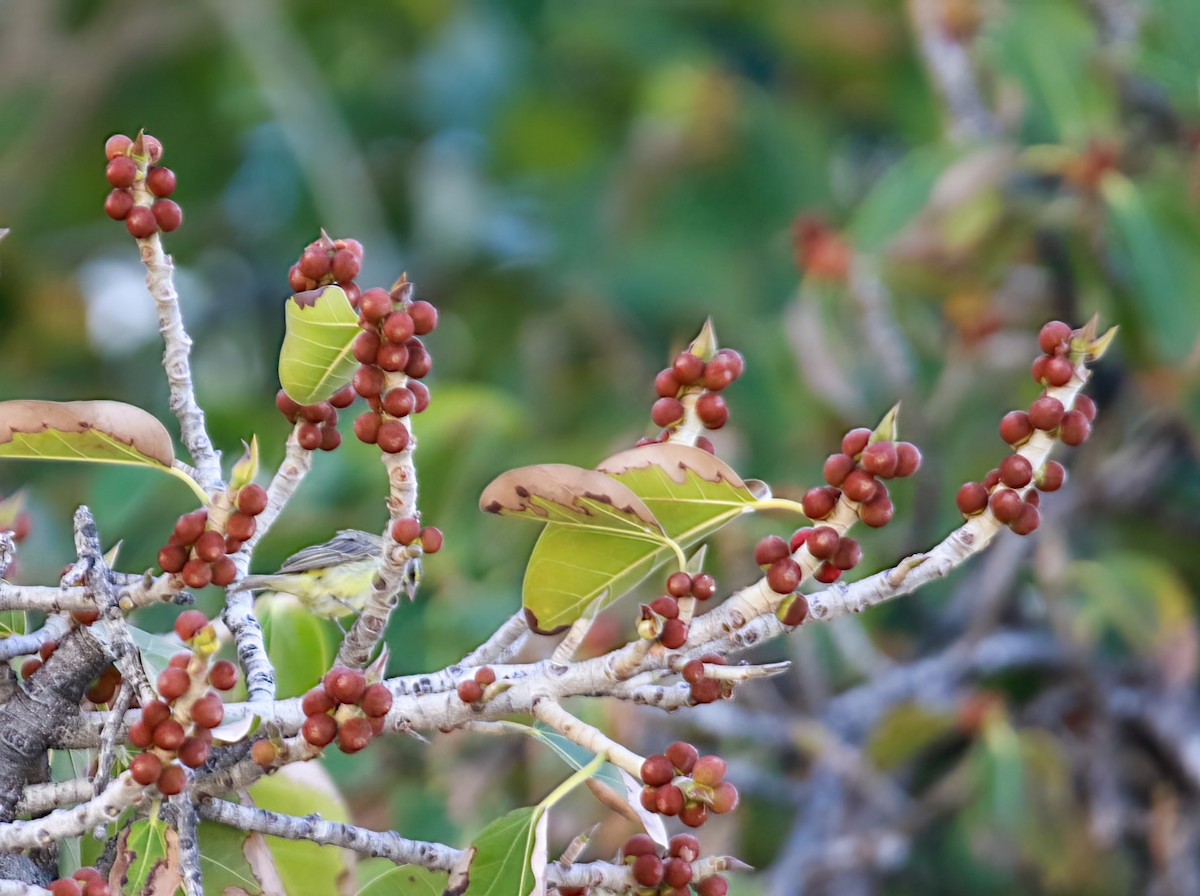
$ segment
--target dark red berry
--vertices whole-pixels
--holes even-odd
[[[371,323],[379,323],[393,311],[393,299],[386,290],[377,287],[365,290],[361,293],[359,309],[363,319]]]
[[[791,594],[799,586],[801,578],[801,571],[799,565],[789,556],[774,562],[769,568],[767,574],[767,584],[775,592],[781,594]]]
[[[189,737],[184,740],[178,751],[178,758],[183,765],[192,768],[198,768],[202,766],[208,761],[211,751],[211,743],[206,739],[198,737]]]
[[[182,792],[187,782],[187,774],[183,766],[171,763],[164,768],[157,782],[158,789],[165,796],[173,796]]]
[[[898,456],[896,447],[894,443],[881,441],[868,445],[863,451],[859,461],[864,471],[881,478],[893,478],[898,465]]]
[[[842,537],[839,541],[837,548],[829,561],[830,565],[839,570],[849,570],[857,566],[861,562],[863,554],[861,546],[854,538]]]
[[[1019,454],[1013,454],[1004,460],[999,467],[1001,482],[1008,487],[1015,489],[1025,488],[1032,480],[1033,474],[1032,464],[1026,458]]]
[[[705,365],[703,377],[705,388],[711,391],[721,391],[741,376],[744,370],[744,360],[738,352],[730,349],[721,349],[714,358]]]
[[[472,679],[458,683],[457,692],[459,697],[464,703],[473,704],[479,702],[483,696],[483,687]]]
[[[899,442],[896,446],[898,460],[895,474],[896,478],[906,478],[915,474],[920,468],[922,461],[921,451],[914,444],[907,442]]]
[[[1095,403],[1090,397],[1084,394],[1080,394],[1076,396],[1073,409],[1083,414],[1089,422],[1094,422],[1096,416],[1097,410]]]
[[[968,482],[961,487],[957,496],[957,507],[965,516],[971,516],[983,511],[988,503],[988,490],[979,482]]]
[[[436,329],[438,322],[438,313],[436,307],[427,301],[419,300],[412,303],[408,309],[408,313],[412,320],[414,331],[417,336],[425,335]]]
[[[755,563],[761,567],[767,567],[779,560],[790,556],[790,551],[787,542],[777,535],[771,535],[765,537],[758,542],[755,549]]]
[[[689,684],[694,684],[704,678],[704,663],[700,660],[691,660],[684,665],[682,672],[682,678]]]
[[[187,691],[190,684],[190,677],[184,669],[169,667],[160,674],[157,683],[158,692],[165,701],[172,701],[180,697]]]
[[[288,275],[289,285],[294,293],[300,293],[310,291],[317,287],[317,282],[303,275],[297,263],[291,266]]]
[[[728,884],[726,880],[719,876],[713,876],[702,881],[696,888],[696,892],[697,896],[727,896],[728,892]]]
[[[805,544],[809,552],[816,560],[829,560],[836,551],[841,539],[836,530],[828,526],[822,526],[813,529],[806,539]]]
[[[622,858],[635,858],[645,855],[658,856],[658,845],[648,834],[636,834],[629,838],[621,848]]]
[[[109,137],[105,144],[105,148],[106,158],[110,160],[128,153],[133,141],[127,135],[121,134],[116,134]]]
[[[134,758],[130,766],[131,777],[139,784],[147,786],[156,782],[162,771],[162,761],[155,753],[143,753]]]
[[[127,156],[119,156],[110,160],[106,168],[106,178],[113,187],[120,189],[126,189],[132,187],[136,178],[137,170],[137,163]]]
[[[1074,366],[1066,357],[1060,356],[1047,358],[1042,370],[1042,382],[1051,387],[1058,387],[1065,386],[1071,379],[1074,373]]]
[[[146,178],[146,186],[153,195],[160,198],[167,198],[173,194],[177,185],[176,175],[171,169],[163,167],[151,167]]]
[[[320,427],[316,424],[305,422],[298,427],[297,434],[297,442],[304,450],[314,451],[318,450],[321,446],[323,434]]]
[[[659,754],[648,757],[642,764],[640,775],[644,784],[651,786],[660,787],[669,783],[675,778],[675,768],[670,759],[665,755]]]
[[[660,814],[671,817],[678,815],[683,811],[686,801],[682,790],[674,784],[667,784],[658,789],[655,801],[656,811]]]
[[[158,563],[164,572],[173,574],[178,573],[182,570],[188,559],[188,551],[185,547],[178,545],[168,545],[160,550],[158,557]]]
[[[422,379],[430,373],[432,368],[432,355],[422,346],[413,346],[411,341],[407,343],[409,356],[403,369],[406,375],[415,379]]]
[[[706,573],[703,573],[693,577],[691,591],[692,596],[701,601],[707,600],[711,598],[716,594],[717,584],[714,577]]]
[[[379,367],[388,372],[397,373],[405,370],[410,361],[411,352],[406,344],[397,344],[388,342],[383,344],[377,354],[376,361]]]
[[[316,281],[320,281],[330,273],[331,263],[331,255],[327,250],[318,245],[312,245],[305,249],[300,258],[298,264],[300,272],[305,276]]]
[[[302,731],[303,736],[308,743],[319,748],[327,746],[337,736],[338,723],[332,716],[325,714],[309,715],[303,724]]]
[[[1083,413],[1077,410],[1072,410],[1063,415],[1059,436],[1060,440],[1067,446],[1077,446],[1083,443],[1091,434],[1091,424]]]
[[[676,376],[673,368],[668,368],[659,372],[656,377],[655,382],[655,387],[657,395],[662,398],[676,398],[681,388],[681,384]]]
[[[354,431],[357,438],[365,444],[375,444],[377,440],[379,431],[382,421],[380,415],[374,412],[368,412],[361,415],[355,420]]]
[[[1023,411],[1011,411],[1003,417],[1000,426],[1000,436],[1008,445],[1017,446],[1023,443],[1032,435],[1034,428],[1027,413]]]
[[[347,720],[340,726],[338,739],[340,748],[343,753],[352,754],[360,751],[368,745],[373,735],[370,724],[366,718],[356,717]]]
[[[297,416],[300,412],[301,406],[290,397],[284,390],[280,389],[276,395],[276,403],[277,407],[280,411],[291,423],[295,423]]]
[[[1065,412],[1061,401],[1049,395],[1043,395],[1032,403],[1029,410],[1029,420],[1036,430],[1051,431],[1056,429],[1061,422]]]
[[[685,890],[692,879],[693,873],[690,861],[682,858],[672,858],[664,863],[664,869],[663,882],[668,886],[680,890]]]
[[[187,610],[180,614],[176,619],[174,626],[176,634],[185,642],[191,640],[198,632],[209,624],[209,620],[205,613],[198,610]]]
[[[164,721],[171,716],[171,710],[167,703],[160,700],[156,700],[149,703],[142,709],[141,720],[146,727],[151,731]],[[190,654],[185,654],[185,656],[190,656]]]
[[[383,324],[383,332],[386,339],[390,342],[398,344],[405,344],[416,332],[413,318],[406,311],[394,311],[385,318]]]
[[[681,571],[674,573],[667,578],[666,589],[668,594],[676,598],[688,596],[691,592],[692,584],[692,578],[690,574]]]
[[[665,620],[659,639],[660,643],[668,649],[679,649],[687,642],[688,626],[681,620],[677,618]]]
[[[982,484],[985,489],[990,493],[1000,482],[1000,473],[998,467],[988,472],[985,477]]]
[[[105,213],[114,220],[124,220],[133,207],[134,201],[130,192],[125,189],[115,189],[108,194],[105,203]]]
[[[320,450],[328,452],[334,450],[341,445],[342,438],[340,433],[333,425],[327,425],[322,428],[321,433],[322,437],[320,446]],[[247,518],[252,525],[254,522],[253,518]]]
[[[666,751],[665,755],[675,769],[682,775],[691,775],[699,756],[699,752],[692,744],[682,741],[672,742]],[[702,658],[701,662],[706,661]]]
[[[428,388],[422,383],[417,381],[410,381],[407,385],[408,389],[413,392],[416,402],[414,412],[420,414],[429,406],[430,396]]]
[[[306,716],[313,716],[330,712],[336,708],[336,702],[325,690],[323,684],[309,691],[302,700],[301,709]]]
[[[167,719],[154,728],[153,743],[157,748],[168,751],[176,751],[185,739],[185,733],[182,724],[174,719]]]
[[[137,239],[143,239],[148,238],[158,231],[158,224],[155,214],[150,208],[143,206],[133,206],[125,218],[125,222],[128,232]]]
[[[242,488],[237,497],[237,507],[240,512],[252,517],[260,514],[266,509],[268,502],[268,494],[264,488],[255,484],[251,484]]]
[[[686,805],[679,813],[680,822],[692,828],[697,828],[701,826],[707,821],[708,815],[708,807],[701,803]]]
[[[709,429],[719,429],[724,426],[728,419],[728,408],[724,397],[714,392],[706,392],[701,395],[696,404],[696,412],[703,425]]]
[[[872,434],[870,429],[860,427],[850,430],[844,437],[842,443],[842,451],[843,453],[856,458],[866,447]]]
[[[392,528],[392,537],[399,545],[411,545],[419,538],[421,528],[417,519],[413,517],[403,517],[394,522]]]
[[[1044,492],[1052,492],[1058,490],[1066,481],[1067,473],[1062,464],[1056,461],[1048,461],[1039,473],[1036,480],[1037,487]]]
[[[1041,521],[1041,515],[1037,506],[1031,502],[1023,502],[1016,519],[1009,523],[1010,529],[1015,533],[1022,536],[1030,534],[1037,529]]]
[[[385,684],[377,683],[367,687],[360,701],[360,707],[366,716],[374,718],[386,716],[393,704],[393,696]],[[480,680],[477,674],[476,681]]]
[[[821,564],[813,574],[813,578],[818,582],[824,584],[832,584],[838,580],[841,576],[842,570],[833,565],[828,561]]]
[[[238,668],[231,662],[227,660],[221,660],[213,665],[209,672],[208,679],[212,686],[219,690],[226,691],[232,689],[237,683],[239,676]]]
[[[1045,354],[1052,355],[1067,341],[1071,338],[1072,328],[1064,322],[1055,320],[1044,325],[1039,334],[1039,346]]]
[[[873,528],[877,528],[887,525],[894,518],[894,505],[887,493],[886,488],[881,487],[876,496],[869,502],[860,505],[858,513],[860,520],[866,525]]]
[[[833,511],[841,494],[840,489],[830,486],[808,489],[802,500],[803,511],[811,520],[822,520],[829,516]]]
[[[871,500],[876,494],[878,490],[878,480],[864,470],[853,469],[845,478],[842,484],[842,489],[849,500],[861,503]]]
[[[787,608],[783,615],[781,620],[785,626],[794,627],[801,625],[808,616],[809,606],[805,595],[798,593],[791,598],[791,602],[786,604]]]
[[[144,722],[139,720],[129,727],[128,735],[131,746],[140,749],[145,749],[151,746],[153,742],[153,729],[145,724]]]
[[[646,811],[653,813],[657,813],[657,797],[659,788],[646,786],[641,790],[640,799],[641,804]]]
[[[210,530],[203,533],[197,540],[195,544],[195,554],[201,560],[210,563],[224,554],[224,536],[216,531]]]
[[[197,727],[209,729],[217,727],[221,724],[224,716],[224,704],[220,697],[213,692],[209,692],[197,700],[192,707],[192,718]]]
[[[723,690],[720,682],[710,678],[704,678],[692,685],[691,690],[692,700],[699,705],[714,702],[723,696]]]
[[[152,205],[152,213],[159,229],[166,233],[170,233],[176,230],[181,226],[183,219],[182,209],[177,203],[169,199],[159,199]]]
[[[665,619],[676,619],[679,614],[679,607],[676,598],[672,597],[668,595],[664,595],[651,602],[649,609]]]
[[[428,554],[434,554],[441,550],[444,543],[444,536],[440,529],[436,527],[425,527],[421,529],[419,537],[423,553]]]
[[[366,688],[365,676],[362,671],[341,666],[336,666],[325,675],[323,682],[326,693],[336,701],[343,704],[353,705],[358,703]]]
[[[656,426],[665,428],[675,425],[684,418],[684,406],[677,398],[659,398],[652,407],[651,417]]]
[[[703,377],[705,369],[704,361],[688,350],[678,355],[673,363],[672,368],[678,381],[684,385],[694,385]]]
[[[656,855],[647,855],[638,856],[635,860],[632,873],[635,881],[639,884],[646,887],[656,887],[662,883],[664,874],[663,861]]]
[[[376,442],[384,453],[393,454],[400,453],[408,447],[410,440],[409,432],[403,423],[398,420],[386,420],[379,425]]]
[[[993,514],[1000,523],[1005,524],[1010,523],[1018,517],[1024,504],[1019,494],[1012,490],[1002,488],[995,492],[990,499],[990,507]]]
[[[842,486],[846,478],[855,468],[856,464],[853,458],[843,453],[836,453],[829,456],[825,462],[823,472],[824,478],[828,485],[836,487]]]
[[[334,255],[331,262],[331,272],[335,280],[340,283],[352,281],[356,279],[360,272],[362,260],[353,253],[347,250],[338,250]]]
[[[360,364],[365,365],[357,373],[361,375],[368,370],[379,372],[374,366],[382,343],[377,333],[373,330],[364,330],[357,335],[352,346],[353,354]],[[352,384],[355,390],[364,397],[370,397],[379,394],[379,387],[365,394],[360,386],[359,378],[357,374]],[[377,380],[381,388],[383,380],[381,373]]]

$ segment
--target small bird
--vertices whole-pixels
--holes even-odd
[[[313,614],[319,617],[332,619],[363,611],[385,542],[380,536],[360,530],[346,529],[339,531],[330,541],[303,549],[287,559],[276,574],[248,575],[240,582],[237,590],[268,591],[293,595]]]

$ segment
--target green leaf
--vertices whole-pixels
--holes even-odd
[[[280,699],[301,696],[314,686],[331,665],[336,652],[329,624],[315,616],[291,595],[269,593],[256,600],[255,611],[262,625],[267,652],[276,671],[277,681],[277,694]]]
[[[31,459],[129,465],[157,470],[182,479],[206,504],[209,499],[206,493],[187,473],[174,467],[175,460],[171,436],[157,419],[142,409],[116,401],[91,401],[61,402],[30,400],[0,401],[0,458]]]
[[[874,765],[883,771],[892,771],[957,729],[956,721],[952,715],[933,713],[916,704],[902,704],[894,709],[873,731],[867,746],[867,751]]]
[[[874,186],[854,214],[847,229],[856,248],[869,252],[879,251],[911,221],[916,217],[925,206],[943,173],[964,155],[964,150],[957,146],[935,146],[913,151],[887,171]]]
[[[175,887],[183,881],[179,873],[180,863],[178,837],[155,813],[151,818],[134,823],[123,832],[118,841],[117,856],[110,874],[110,883],[116,883],[121,893],[136,894],[149,894],[169,896],[175,892]]]
[[[353,896],[442,896],[448,884],[449,876],[446,872],[431,871],[420,866],[398,865],[387,859],[375,858],[359,862],[357,869],[359,886]]]
[[[1200,329],[1200,302],[1193,292],[1200,273],[1197,254],[1200,249],[1200,233],[1187,215],[1171,215],[1163,202],[1152,202],[1134,182],[1117,172],[1109,172],[1101,181],[1100,190],[1111,216],[1120,248],[1124,250],[1135,290],[1138,316],[1143,317],[1151,339],[1163,362],[1180,363],[1187,358],[1193,347],[1196,332]]]
[[[292,295],[285,304],[285,335],[279,358],[279,378],[284,391],[299,404],[306,405],[324,401],[350,382],[358,365],[352,351],[353,343],[360,332],[358,316],[341,287],[329,286],[322,289]]]
[[[608,532],[549,524],[535,545],[527,567],[523,588],[523,603],[533,629],[548,634],[570,625],[599,601],[602,609],[633,589],[655,569],[674,556],[682,569],[686,564],[678,552],[719,529],[735,517],[752,509],[763,493],[752,490],[727,464],[702,450],[688,446],[665,443],[633,449],[610,457],[599,468],[642,500],[669,538],[664,543]]]

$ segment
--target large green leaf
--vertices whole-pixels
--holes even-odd
[[[855,248],[869,252],[878,252],[911,221],[916,217],[925,206],[940,178],[965,153],[961,147],[946,145],[920,149],[910,153],[888,170],[872,188],[851,219],[848,230]]]
[[[284,391],[294,400],[303,405],[324,401],[351,381],[358,364],[352,350],[354,341],[360,332],[358,316],[341,287],[329,286],[323,289],[297,294],[288,299],[285,306],[285,336],[279,357],[279,378]]]
[[[442,896],[447,887],[449,875],[445,872],[435,871],[412,865],[397,865],[388,859],[375,858],[359,862],[357,869],[358,875],[358,887],[353,896]]]
[[[619,533],[549,524],[535,545],[527,567],[523,588],[523,603],[532,628],[542,633],[554,632],[570,625],[599,601],[602,608],[623,596],[670,558],[681,559],[678,551],[709,535],[740,514],[752,509],[763,493],[752,490],[727,464],[699,448],[665,443],[633,449],[610,457],[599,468],[643,500],[669,538],[663,543]]]
[[[174,467],[174,451],[171,436],[161,422],[141,408],[119,402],[102,400],[67,402],[31,400],[0,401],[0,458],[28,459],[117,464],[142,467],[170,474],[184,481],[203,501],[208,502],[207,494],[188,474]]]

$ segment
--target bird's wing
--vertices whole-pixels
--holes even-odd
[[[347,529],[340,530],[332,540],[323,544],[311,546],[300,551],[288,558],[277,572],[281,574],[290,574],[325,568],[352,560],[359,560],[378,555],[382,552],[383,540],[380,536],[359,530]]]

